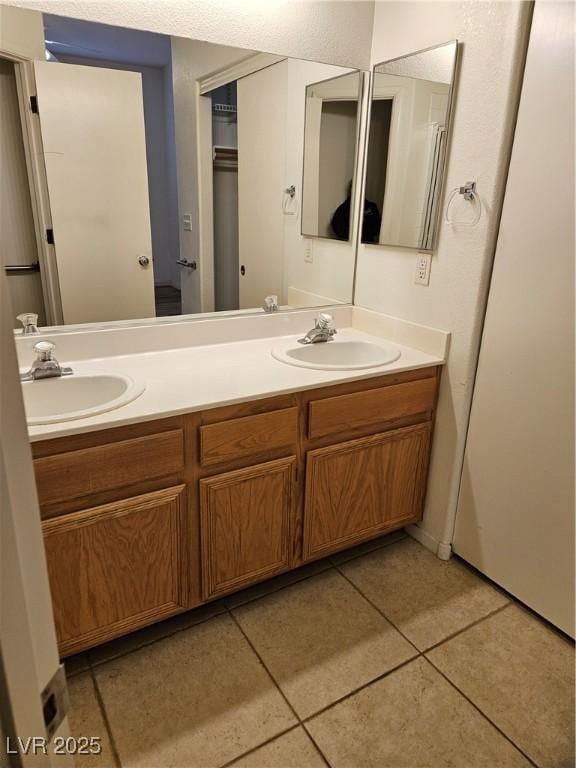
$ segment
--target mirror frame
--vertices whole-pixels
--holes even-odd
[[[441,204],[444,196],[449,154],[452,136],[453,119],[455,104],[455,94],[459,69],[461,44],[457,38],[383,61],[373,65],[371,72],[370,92],[369,96],[362,180],[362,209],[360,213],[362,217],[368,164],[369,135],[375,82],[376,68],[395,62],[403,60],[450,45],[455,46],[446,114],[446,147],[438,187],[438,198],[439,202],[433,218],[433,236],[430,248],[422,248],[415,246],[390,243],[363,243],[361,237],[361,223],[358,224],[358,245],[371,248],[391,248],[428,253],[433,253],[437,247],[440,228],[442,208]]]

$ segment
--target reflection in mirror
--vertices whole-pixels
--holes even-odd
[[[304,144],[304,164],[302,206],[302,235],[349,241],[351,236],[351,205],[356,158],[361,79],[359,71],[321,81],[307,86],[306,93]]]
[[[374,70],[365,182],[365,197],[361,239],[363,243],[416,248],[422,250],[433,250],[435,243],[443,175],[445,166],[449,116],[456,59],[457,45],[456,41],[375,66]]]
[[[2,193],[3,264],[9,277],[15,314],[37,313],[39,326],[129,320],[220,311],[268,311],[351,301],[354,254],[351,244],[322,244],[338,250],[339,271],[325,269],[330,252],[322,248],[319,259],[310,258],[309,243],[300,233],[306,92],[309,84],[350,79],[349,91],[334,93],[329,121],[338,122],[357,112],[359,74],[346,68],[44,14],[46,60],[33,62],[37,113],[33,116],[16,87],[19,64],[0,59],[0,82],[4,129],[0,137],[0,159],[11,194]],[[356,126],[330,136],[330,151],[340,164],[348,182],[355,175]],[[343,181],[337,197],[325,203],[334,209],[345,197]],[[48,201],[44,214],[34,207],[39,194]],[[36,141],[37,152],[24,142]]]

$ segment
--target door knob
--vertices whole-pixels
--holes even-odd
[[[141,266],[145,266],[149,265],[150,261],[149,257],[145,255],[142,255],[138,257],[138,262]]]

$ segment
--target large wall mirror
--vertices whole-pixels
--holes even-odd
[[[125,321],[213,312],[262,311],[267,296],[276,296],[279,309],[352,302],[355,251],[348,220],[336,234],[327,230],[357,173],[359,96],[362,73],[347,68],[44,14],[45,60],[33,62],[33,102],[23,93],[14,62],[0,58],[0,90],[3,128],[0,137],[1,191],[2,263],[9,277],[14,313],[37,312],[40,326]],[[313,92],[319,111],[313,116],[307,105]],[[314,244],[312,236],[338,239]],[[308,153],[316,153],[315,168]],[[313,217],[311,228],[302,224]]]
[[[426,251],[433,250],[436,240],[441,189],[445,165],[450,111],[458,42],[454,41],[436,47],[374,66],[365,180],[365,195],[361,239],[363,243],[414,248]]]

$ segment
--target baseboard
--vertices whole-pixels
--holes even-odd
[[[417,525],[409,525],[404,528],[408,535],[409,535],[420,543],[438,557],[443,560],[449,560],[451,556],[452,552],[451,544],[440,542],[422,528]]]

